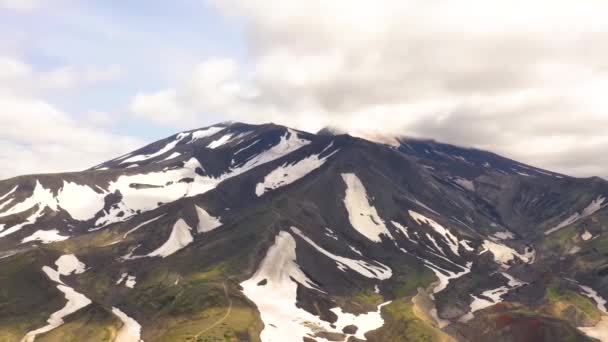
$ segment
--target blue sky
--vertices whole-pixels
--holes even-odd
[[[605,19],[608,3],[586,0],[581,4],[566,0],[514,1],[450,0],[330,0],[198,0],[156,1],[0,0],[0,128],[0,165],[0,179],[20,174],[84,169],[178,131],[209,125],[220,121],[273,122],[311,131],[330,124],[357,136],[400,135],[432,138],[446,142],[490,150],[530,164],[577,176],[608,175],[608,105],[603,99],[608,83],[608,23]]]
[[[141,91],[153,91],[170,83],[176,68],[180,65],[191,64],[206,56],[231,56],[238,59],[245,58],[246,43],[238,19],[221,16],[217,9],[203,1],[182,0],[173,2],[159,1],[59,1],[53,6],[42,4],[30,10],[0,10],[0,35],[5,49],[18,56],[36,71],[47,71],[66,66],[119,66],[124,75],[111,82],[44,94],[43,99],[76,117],[92,110],[111,114],[119,119],[106,128],[117,134],[138,136],[150,141],[172,133],[177,129],[128,116],[128,105],[134,93]],[[217,118],[201,116],[200,125],[212,124]]]

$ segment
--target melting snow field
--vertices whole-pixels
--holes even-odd
[[[282,157],[295,151],[306,145],[310,144],[310,141],[298,137],[297,133],[289,128],[288,131],[282,136],[277,144],[255,156],[250,158],[245,162],[232,169],[232,173],[236,174],[240,174],[255,167],[272,161]]]
[[[191,234],[191,228],[183,219],[179,219],[175,224],[169,237],[167,241],[160,247],[147,255],[151,257],[158,256],[164,258],[171,255],[187,246],[194,240]]]
[[[55,229],[51,230],[38,230],[31,235],[22,239],[22,243],[25,243],[35,241],[39,241],[45,244],[61,241],[65,240],[69,238],[69,236],[60,235],[59,231]]]
[[[122,161],[121,164],[132,163],[144,161],[160,156],[168,152],[177,146],[177,144],[187,136],[187,134],[179,134],[176,139],[170,142],[162,148],[157,151],[157,152],[149,154],[143,155],[136,155]]]
[[[323,338],[315,337],[315,333],[323,331],[337,333],[342,333],[342,329],[348,325],[356,325],[358,329],[355,336],[364,340],[364,334],[382,326],[384,322],[380,314],[381,309],[384,304],[379,307],[377,311],[359,315],[354,315],[342,312],[340,308],[331,309],[338,317],[337,322],[332,325],[316,316],[296,306],[298,284],[314,290],[321,291],[302,271],[296,262],[296,242],[289,232],[282,231],[276,236],[274,245],[270,247],[255,274],[248,280],[241,284],[244,294],[256,304],[265,326],[261,333],[261,341],[268,342],[302,341],[304,337],[314,338],[318,341],[329,341]]]
[[[478,311],[502,302],[502,297],[510,291],[525,284],[525,283],[517,279],[506,273],[502,272],[501,273],[508,281],[508,286],[503,286],[493,289],[485,291],[481,294],[483,298],[470,294],[473,299],[470,305],[470,311],[458,320],[465,323],[469,321],[474,318],[474,313]]]
[[[319,246],[313,241],[304,235],[300,230],[295,227],[291,227],[291,230],[309,244],[324,255],[335,261],[339,269],[343,271],[350,269],[368,278],[373,278],[381,280],[392,278],[392,270],[388,267],[378,262],[374,262],[378,265],[373,265],[362,260],[352,259],[335,255]]]
[[[107,193],[103,192],[97,192],[88,186],[64,181],[63,186],[59,191],[57,198],[58,205],[65,210],[76,220],[86,221],[94,217],[97,212],[104,206],[104,199]]]
[[[379,216],[375,207],[370,204],[366,189],[358,177],[354,173],[341,174],[346,187],[346,191],[344,201],[345,206],[348,213],[351,225],[360,233],[373,242],[381,242],[380,235],[385,235],[392,238],[392,237],[384,222]]]
[[[509,262],[517,258],[521,260],[526,263],[532,262],[534,258],[534,254],[533,252],[521,254],[512,248],[485,239],[482,246],[483,250],[479,253],[482,254],[488,252],[492,253],[494,257],[495,262],[506,268],[510,268]]]
[[[202,233],[211,231],[221,226],[222,224],[219,218],[214,217],[209,214],[203,209],[197,206],[195,206],[198,218],[198,222],[197,231],[198,233]]]
[[[142,224],[140,224],[126,232],[123,236],[123,239],[125,239],[128,235],[149,224],[157,220],[166,215],[167,214],[163,214],[159,216],[141,223]]]
[[[118,332],[114,342],[140,342],[141,326],[137,321],[127,315],[119,309],[115,307],[112,308],[112,313],[116,316],[122,321],[123,325]]]
[[[96,220],[95,225],[90,231],[99,229],[113,223],[125,221],[136,213],[155,209],[161,204],[171,202],[181,198],[199,195],[215,188],[220,182],[243,173],[255,167],[282,157],[310,143],[310,141],[299,138],[295,131],[288,130],[276,145],[250,158],[242,164],[232,168],[218,178],[199,175],[196,171],[203,168],[195,157],[185,161],[183,167],[155,172],[123,175],[111,182],[106,189],[95,190],[88,186],[65,181],[56,197],[38,181],[31,196],[18,203],[12,203],[12,198],[1,204],[0,218],[25,212],[34,208],[37,209],[19,224],[9,227],[0,224],[0,238],[15,233],[25,226],[34,224],[47,208],[55,212],[61,208],[68,212],[75,220],[89,220],[104,208],[105,198],[108,194],[120,191],[123,200],[107,210]],[[137,155],[123,161],[123,163],[145,160],[159,156],[169,151],[189,135],[201,137],[209,135],[225,128],[219,127],[211,128],[195,132],[179,134],[177,138],[157,152],[149,155]],[[10,196],[16,188],[3,195],[1,201]],[[179,182],[183,179],[193,179],[193,182]]]
[[[593,214],[603,208],[607,206],[608,204],[604,204],[606,198],[600,195],[594,200],[580,213],[576,212],[560,223],[556,226],[546,231],[545,231],[544,235],[548,235],[563,228],[572,224],[580,220]]]
[[[132,276],[125,272],[126,273],[122,273],[120,278],[119,279],[116,283],[116,285],[119,285],[124,281],[126,287],[130,288],[134,288],[134,287],[136,284],[136,277],[134,276]]]
[[[583,294],[588,297],[592,299],[596,302],[597,308],[604,313],[608,313],[606,307],[607,301],[603,298],[593,289],[587,286],[581,285],[578,286],[583,290]]]
[[[93,302],[82,294],[67,286],[60,280],[60,275],[69,275],[73,273],[80,273],[84,272],[86,266],[82,263],[73,255],[63,255],[54,263],[58,266],[56,270],[44,265],[43,270],[52,281],[59,283],[56,288],[64,294],[67,301],[66,305],[58,311],[52,314],[47,321],[47,325],[38,329],[28,332],[20,342],[33,342],[36,336],[50,331],[64,324],[63,318],[89,305]]]
[[[455,255],[459,255],[459,245],[461,245],[466,249],[470,251],[472,248],[468,247],[468,241],[464,240],[466,242],[462,244],[459,243],[459,239],[455,236],[447,229],[435,221],[420,214],[414,211],[410,210],[409,211],[410,216],[419,224],[426,224],[430,226],[436,232],[442,236],[444,241]],[[443,253],[443,249],[439,251]]]
[[[602,342],[608,342],[608,316],[602,316],[601,320],[596,326],[592,327],[579,327],[578,329],[588,336],[597,339]]]
[[[311,172],[322,166],[331,156],[337,152],[337,150],[322,158],[317,155],[312,155],[294,163],[290,164],[285,164],[277,168],[271,172],[264,178],[263,182],[257,184],[256,187],[255,192],[258,197],[262,196],[267,191],[276,189],[283,186],[288,185],[302,178]]]

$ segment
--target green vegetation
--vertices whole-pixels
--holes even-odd
[[[446,341],[452,341],[452,338],[416,315],[414,305],[409,298],[401,298],[384,307],[383,314],[385,320],[385,324],[382,328],[367,335],[374,341],[410,341],[414,342],[418,341],[422,342],[431,341],[435,341],[439,342]]]
[[[560,307],[574,306],[578,310],[584,313],[590,320],[595,321],[600,320],[600,312],[589,298],[570,290],[560,287],[558,283],[554,282],[547,288],[545,295],[545,299],[551,303],[559,312],[563,311]]]
[[[393,290],[393,295],[398,298],[404,298],[402,297],[412,296],[416,294],[418,288],[426,288],[432,283],[437,280],[433,272],[427,269],[428,268],[424,268],[420,270],[415,270],[413,269],[405,274],[396,275]]]
[[[0,341],[11,341],[20,340],[28,331],[45,325],[50,314],[60,309],[66,303],[63,294],[45,276],[36,260],[38,256],[39,251],[32,251],[4,259],[0,268]]]
[[[382,296],[371,289],[367,289],[353,294],[354,299],[362,302],[369,305],[373,306],[377,306],[383,303],[385,301],[384,300]]]
[[[122,324],[112,313],[96,305],[91,305],[66,318],[65,324],[45,334],[41,335],[36,338],[36,342],[68,342],[91,341],[110,342],[114,340],[117,332]]]

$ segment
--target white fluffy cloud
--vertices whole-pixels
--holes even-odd
[[[246,65],[227,59],[204,60],[166,89],[137,95],[130,106],[135,115],[186,126],[204,115],[219,114],[246,121],[274,121],[313,130],[325,125],[337,125],[354,133],[368,131],[430,137],[450,142],[487,148],[533,164],[577,175],[608,175],[608,159],[602,155],[608,148],[608,103],[603,100],[608,78],[608,23],[605,19],[608,2],[589,0],[576,3],[564,0],[530,1],[435,0],[385,1],[347,0],[323,1],[224,0],[212,2],[228,15],[246,21],[250,55]]]
[[[57,84],[59,78],[49,83],[43,82],[49,78],[49,73],[39,73],[32,70],[31,66],[16,58],[0,57],[0,140],[0,179],[22,174],[41,173],[84,169],[140,146],[142,142],[137,139],[106,133],[101,124],[109,124],[110,114],[95,112],[86,113],[78,118],[60,110],[42,98],[40,93],[44,90],[64,88],[68,86],[108,80],[105,73],[91,72],[92,68],[69,71],[69,82],[62,81]]]
[[[62,90],[115,81],[125,76],[125,72],[120,66],[114,65],[98,67],[99,66],[88,66],[84,67],[72,66],[62,66],[43,71],[34,71],[31,66],[20,59],[15,57],[0,55],[0,81],[3,82],[2,88],[8,88],[15,89],[19,91],[31,91]]]
[[[11,10],[20,11],[27,11],[32,10],[38,8],[40,4],[40,0],[0,0],[0,8]]]

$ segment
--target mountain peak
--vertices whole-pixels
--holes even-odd
[[[601,323],[608,294],[603,277],[608,272],[603,251],[608,235],[603,233],[608,223],[608,183],[600,179],[574,179],[486,152],[427,140],[400,138],[388,145],[384,136],[357,140],[331,129],[312,134],[273,124],[252,125],[232,122],[181,132],[83,172],[26,176],[0,181],[0,275],[5,299],[0,308],[12,315],[0,318],[0,340],[66,339],[85,335],[87,340],[102,340],[113,330],[140,340],[218,339],[274,341],[331,340],[407,341],[413,336],[424,336],[425,340],[500,341],[516,334],[539,341],[586,340],[584,333]],[[539,338],[538,331],[549,332]]]

